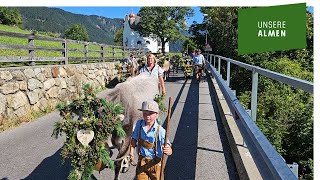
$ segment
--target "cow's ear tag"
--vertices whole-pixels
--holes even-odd
[[[94,136],[94,131],[90,130],[82,130],[84,129],[80,130],[77,133],[77,138],[82,145],[84,146],[88,146],[91,141],[93,140]]]

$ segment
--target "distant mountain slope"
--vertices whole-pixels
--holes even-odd
[[[170,53],[171,52],[182,52],[182,48],[184,41],[185,40],[176,40],[178,41],[169,44]],[[188,30],[182,30],[181,32],[185,37],[189,37],[190,35],[188,32]]]
[[[38,7],[18,7],[23,19],[23,28],[30,30],[34,30],[48,32],[53,32],[63,34],[64,32],[70,25],[78,23],[84,26],[88,32],[89,36],[89,41],[104,43],[109,44],[113,44],[114,35],[117,30],[122,27],[123,20],[119,18],[114,18],[114,19],[93,15],[89,16],[85,15],[70,13],[58,8]]]
[[[119,18],[115,18],[113,19],[105,17],[93,15],[89,16],[85,15],[71,13],[58,8],[38,7],[17,7],[22,15],[23,21],[23,28],[29,30],[33,30],[45,32],[52,32],[60,34],[63,34],[64,32],[70,25],[78,23],[84,26],[88,32],[89,37],[89,41],[103,43],[113,45],[114,43],[114,36],[115,32],[123,26],[123,19]],[[170,42],[170,52],[181,52],[182,48],[182,44],[181,40],[176,42]],[[184,30],[183,34],[187,34]]]

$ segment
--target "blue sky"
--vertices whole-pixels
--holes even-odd
[[[139,12],[140,7],[104,7],[98,6],[100,7],[56,7],[66,11],[78,14],[91,15],[96,15],[111,18],[124,18],[126,14],[128,14],[132,12],[136,13],[135,14]],[[195,14],[195,15],[187,20],[189,26],[190,25],[191,25],[193,21],[197,21],[197,23],[201,23],[203,19],[203,16],[201,12],[200,11],[200,7],[193,7]]]
[[[78,14],[91,15],[96,15],[111,18],[124,18],[126,14],[128,14],[132,12],[136,13],[139,12],[140,7],[124,7],[126,6],[120,7],[107,7],[100,6],[96,7],[56,7],[66,11]],[[197,23],[201,23],[203,19],[203,15],[200,11],[200,7],[191,7],[194,9],[195,15],[187,20],[189,26],[191,25],[193,21],[196,21]],[[308,7],[307,10],[313,13],[313,7]]]

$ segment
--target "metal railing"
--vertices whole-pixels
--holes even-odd
[[[289,85],[295,88],[301,89],[306,92],[313,94],[313,83],[308,81],[303,80],[288,76],[275,72],[255,66],[247,64],[228,58],[217,55],[209,54],[205,54],[207,57],[207,67],[211,72],[217,81],[220,88],[229,106],[232,107],[238,117],[241,121],[249,137],[246,141],[251,141],[251,142],[258,153],[259,159],[262,159],[268,168],[268,174],[274,176],[268,178],[273,179],[296,179],[298,178],[294,175],[285,162],[255,123],[257,112],[257,104],[258,82],[258,75],[260,74],[267,77],[272,79]],[[244,68],[248,70],[252,71],[251,115],[251,117],[244,108],[239,101],[236,96],[230,88],[230,73],[231,69],[230,67],[231,63]],[[221,59],[227,62],[226,80],[223,79],[221,73]]]
[[[218,61],[218,65],[217,70],[220,75],[221,73],[221,60],[223,60],[227,62],[227,74],[226,83],[229,87],[230,85],[230,69],[231,63],[238,66],[242,67],[248,70],[252,71],[252,79],[251,112],[251,117],[253,121],[256,121],[257,104],[258,84],[258,78],[259,74],[272,79],[302,90],[306,92],[314,94],[313,93],[313,83],[311,82],[296,78],[275,72],[255,66],[243,63],[232,59],[217,55],[209,54],[205,54],[211,65],[213,59],[213,67],[217,66],[216,65],[216,61]]]

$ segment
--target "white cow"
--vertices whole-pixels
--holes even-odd
[[[148,75],[143,73],[138,76],[132,78],[128,78],[126,82],[120,83],[114,88],[106,92],[106,98],[107,100],[121,103],[125,108],[125,112],[124,117],[122,122],[123,128],[126,133],[126,137],[124,138],[117,137],[116,134],[113,134],[111,141],[113,145],[109,145],[118,148],[119,152],[116,158],[115,180],[119,179],[119,172],[124,173],[128,171],[129,165],[129,152],[131,135],[137,120],[142,117],[142,113],[138,110],[141,106],[143,101],[150,100],[154,99],[155,95],[159,93],[158,84],[158,78],[152,75]]]

